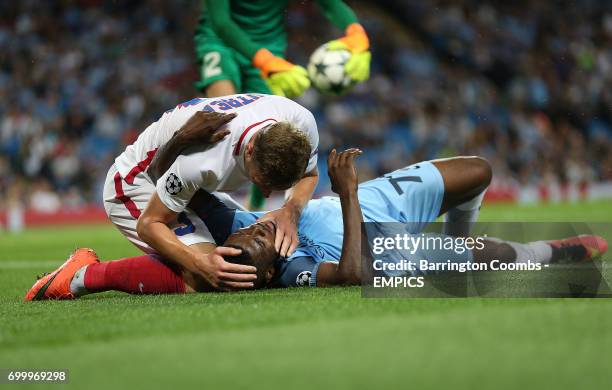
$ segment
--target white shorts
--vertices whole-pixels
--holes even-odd
[[[136,230],[137,220],[147,205],[151,197],[157,188],[145,173],[140,173],[135,176],[132,184],[129,184],[121,177],[114,164],[109,169],[106,179],[103,192],[104,207],[108,216],[113,223],[126,238],[145,253],[155,253],[154,249],[147,245],[138,235]],[[203,221],[189,208],[178,215],[177,221],[169,226],[175,233],[178,239],[187,246],[201,243],[216,243]]]

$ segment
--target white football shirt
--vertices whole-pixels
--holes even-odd
[[[127,183],[132,184],[136,175],[143,174],[153,158],[157,149],[168,141],[191,117],[196,111],[215,111],[225,113],[237,113],[236,117],[226,125],[231,134],[211,148],[195,146],[178,157],[174,163],[158,181],[156,189],[162,203],[175,212],[183,211],[196,191],[201,188],[210,192],[217,191],[234,191],[249,182],[244,169],[244,155],[245,147],[253,135],[259,130],[274,122],[283,121],[289,122],[307,135],[311,145],[311,155],[306,172],[315,168],[317,164],[318,131],[314,117],[311,112],[292,100],[279,96],[260,94],[239,94],[215,98],[197,98],[181,104],[163,114],[161,118],[149,126],[115,161],[118,172]]]

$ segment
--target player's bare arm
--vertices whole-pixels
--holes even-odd
[[[233,256],[241,253],[233,248],[216,247],[209,243],[201,243],[191,247],[180,242],[167,225],[175,221],[178,214],[165,206],[160,200],[158,195],[154,193],[146,209],[138,220],[137,229],[139,236],[166,258],[181,266],[187,271],[202,278],[215,289],[242,288],[249,288],[253,286],[255,268],[224,262],[222,255]],[[198,144],[211,146],[218,142],[228,135],[229,131],[221,128],[234,118],[236,114],[197,111],[175,134],[172,139],[162,146],[156,155],[149,169],[149,174],[155,182],[169,167],[186,147]]]
[[[361,225],[363,218],[357,193],[358,184],[356,171],[354,163],[355,158],[363,153],[358,149],[351,149],[338,153],[333,149],[328,157],[328,172],[332,186],[332,190],[339,195],[341,205],[344,231],[341,257],[339,263],[329,262],[320,263],[317,275],[317,286],[348,285],[355,285],[360,283],[361,277]]]
[[[168,142],[161,146],[152,161],[148,171],[149,175],[154,182],[170,167],[180,153],[188,147],[195,145],[207,145],[212,146],[226,137],[231,132],[223,126],[236,117],[236,113],[226,114],[215,112],[198,111],[180,128]]]
[[[297,226],[302,210],[311,198],[318,181],[318,169],[316,168],[311,171],[306,173],[293,187],[288,190],[289,195],[285,205],[281,208],[268,213],[260,219],[261,221],[270,220],[274,220],[276,224],[275,248],[280,255],[286,257],[291,255],[295,250],[299,243],[297,232]]]
[[[223,256],[239,256],[241,251],[233,248],[217,247],[208,243],[206,249],[200,245],[197,250],[182,243],[177,239],[175,233],[167,226],[176,220],[178,214],[166,207],[160,200],[155,192],[138,221],[137,232],[142,239],[165,258],[179,265],[189,272],[201,276],[215,289],[225,290],[230,289],[251,288],[256,277],[256,267],[230,263],[224,261]]]

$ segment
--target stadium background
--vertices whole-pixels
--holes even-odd
[[[326,172],[324,156],[331,147],[361,146],[366,152],[358,167],[362,181],[419,160],[463,154],[486,156],[492,164],[495,176],[488,200],[528,201],[610,197],[612,169],[612,5],[604,1],[556,2],[431,1],[350,1],[370,35],[373,55],[371,79],[342,98],[326,98],[311,89],[299,101],[315,113],[320,127],[321,172]],[[87,205],[99,206],[103,179],[115,156],[164,111],[199,94],[192,85],[199,73],[194,60],[193,31],[200,9],[200,1],[38,1],[0,2],[0,206],[5,218],[7,210],[24,209],[45,213],[88,210]],[[288,11],[289,59],[304,66],[315,47],[340,34],[323,18],[314,2],[293,2]],[[329,183],[324,173],[316,195],[329,193]]]

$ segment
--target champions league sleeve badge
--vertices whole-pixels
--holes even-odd
[[[170,173],[167,178],[166,180],[165,187],[168,194],[172,195],[176,195],[182,191],[183,185],[181,181],[176,174],[172,173]]]

